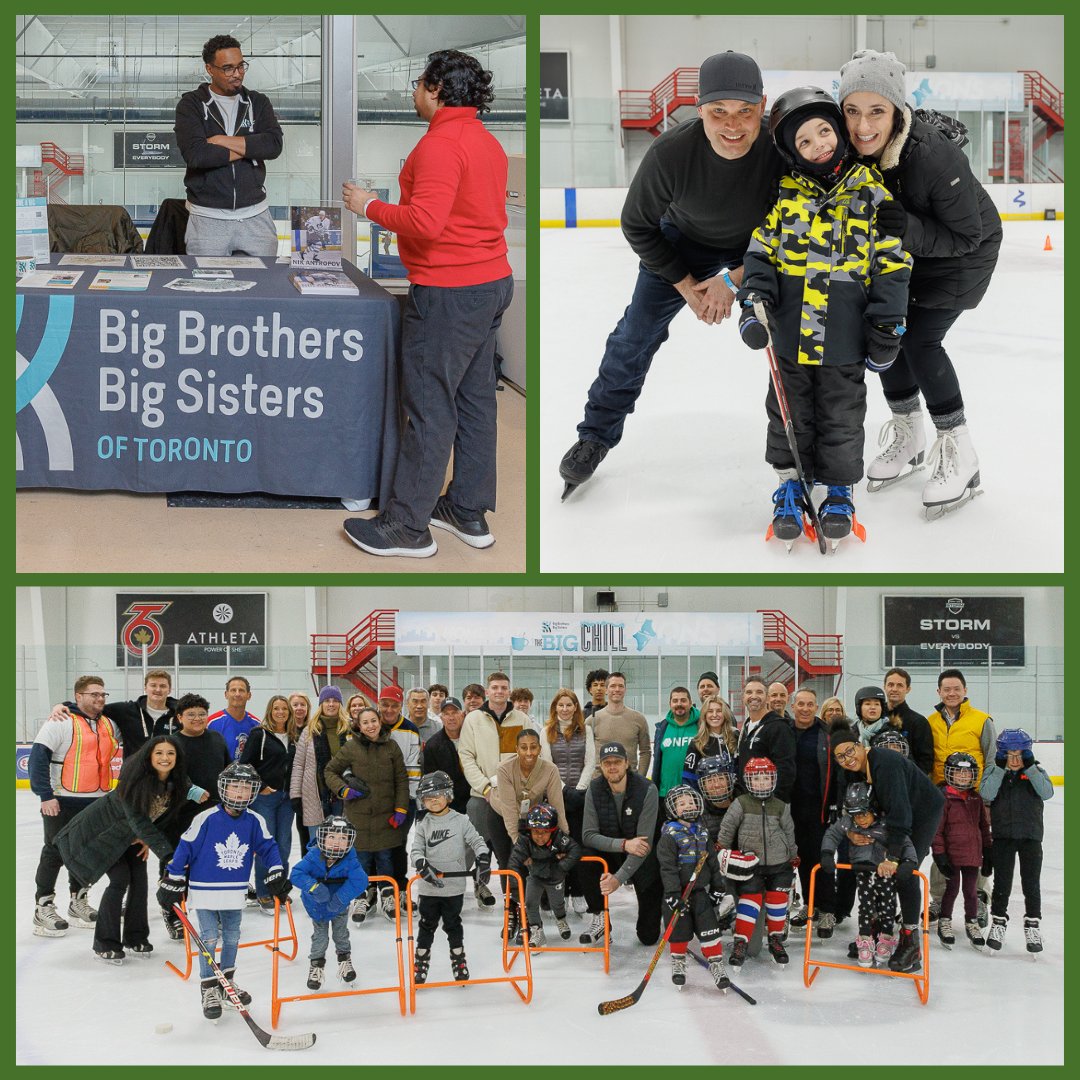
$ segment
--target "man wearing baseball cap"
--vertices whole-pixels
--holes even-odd
[[[753,229],[761,223],[773,201],[783,169],[782,161],[764,127],[766,101],[759,67],[751,57],[729,50],[706,58],[699,71],[698,118],[676,125],[652,141],[631,182],[621,216],[623,235],[640,259],[638,279],[630,304],[609,338],[596,379],[590,388],[577,442],[562,459],[559,472],[567,486],[565,494],[590,478],[607,453],[620,442],[626,417],[633,410],[655,353],[667,336],[668,325],[685,304],[703,322],[716,325],[730,316],[736,291],[742,280],[742,260]]]
[[[582,885],[592,922],[579,939],[585,945],[603,938],[603,895],[609,895],[632,880],[638,907],[636,930],[638,939],[645,945],[654,945],[660,936],[662,885],[652,839],[656,829],[659,801],[657,787],[638,773],[630,770],[626,748],[619,742],[610,740],[598,748],[600,775],[591,782],[586,794],[581,837],[586,854],[598,854],[607,861],[608,872],[602,875],[595,871],[596,863],[580,863]]]

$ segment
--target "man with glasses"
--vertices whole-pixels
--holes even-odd
[[[271,216],[265,188],[266,162],[281,155],[284,136],[268,97],[242,86],[247,66],[238,41],[230,35],[217,35],[205,43],[202,55],[209,81],[183,95],[176,109],[175,130],[179,148],[188,167],[185,176],[189,217],[185,240],[188,255],[225,256],[236,254],[274,257],[277,253],[277,228]]]
[[[30,754],[28,769],[31,789],[40,798],[44,829],[44,840],[36,875],[34,934],[45,937],[63,937],[70,925],[93,929],[98,913],[88,903],[86,888],[82,888],[69,876],[70,899],[67,921],[60,916],[55,907],[56,880],[64,861],[53,841],[63,827],[94,800],[106,795],[112,787],[112,761],[121,746],[115,727],[103,714],[107,694],[100,676],[83,675],[74,684],[74,701],[64,703],[70,716],[67,723],[45,722],[38,733]]]

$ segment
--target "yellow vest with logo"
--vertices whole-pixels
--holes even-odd
[[[957,719],[949,726],[941,712],[943,705],[938,705],[928,716],[933,736],[935,754],[932,779],[936,785],[944,782],[944,762],[952,752],[962,751],[971,754],[978,764],[977,789],[984,767],[984,757],[981,745],[981,736],[984,725],[990,719],[989,715],[972,707],[966,697],[960,706]]]

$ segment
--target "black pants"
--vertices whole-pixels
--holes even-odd
[[[463,932],[461,915],[463,904],[463,894],[449,897],[421,895],[419,899],[419,926],[416,939],[416,949],[429,950],[434,940],[435,932],[441,921],[451,949],[463,947]]]
[[[670,942],[678,944],[690,941],[695,935],[703,947],[719,941],[720,929],[716,914],[716,909],[705,889],[697,885],[691,893],[687,909],[680,917],[670,937]],[[665,911],[664,918],[665,928],[671,921],[671,911]]]
[[[922,884],[920,879],[913,873],[899,876],[897,880],[897,895],[900,904],[902,921],[905,926],[915,926],[921,921],[922,909]],[[922,817],[912,822],[911,840],[916,852],[916,866],[920,866],[928,854],[944,808],[944,796],[940,796],[935,812],[924,813]]]
[[[907,313],[906,329],[896,361],[889,369],[881,374],[881,382],[887,402],[902,401],[920,392],[932,417],[957,411],[963,404],[958,378],[950,358],[943,346],[943,338],[962,312],[956,310],[920,308],[912,304]]]
[[[859,903],[858,925],[860,934],[869,935],[876,933],[891,934],[895,924],[896,902],[896,877],[884,878],[878,876],[875,870],[860,870],[849,875],[857,880]]]
[[[816,805],[804,806],[792,803],[792,812],[797,849],[800,862],[798,869],[803,902],[808,904],[811,872],[819,860],[822,840],[827,827],[822,822]],[[815,877],[815,911],[834,913],[835,895],[833,876],[820,870]]]
[[[643,945],[655,945],[660,936],[663,892],[653,848],[632,879],[638,910],[635,933]],[[582,871],[581,881],[590,914],[600,914],[603,910],[603,898],[600,888],[600,863],[578,863]],[[601,854],[607,861],[610,873],[614,874],[627,858],[622,853],[594,852],[586,849],[585,854]],[[653,866],[647,865],[651,859]]]
[[[476,796],[470,796],[467,812],[470,821],[488,845],[500,868],[505,870],[508,866],[513,845],[500,814],[490,806],[487,800]]]
[[[570,836],[578,843],[582,843],[582,833],[585,792],[574,788],[563,787],[564,807]],[[584,891],[581,884],[580,862],[568,874],[565,884],[565,893],[566,897],[584,896]]]
[[[35,899],[40,900],[43,896],[55,894],[59,872],[63,865],[63,860],[54,840],[63,827],[91,803],[89,799],[59,799],[60,813],[52,817],[43,815],[44,840],[35,877]],[[72,894],[78,891],[81,885],[69,875],[69,887]]]
[[[148,882],[147,863],[137,855],[137,849],[133,844],[107,872],[109,882],[101,898],[95,925],[94,947],[96,951],[118,951],[149,942],[148,908]],[[125,892],[127,896],[126,910],[121,914]]]
[[[992,848],[994,879],[991,906],[991,915],[1006,915],[1012,886],[1016,857],[1019,856],[1021,883],[1025,904],[1025,916],[1032,918],[1041,918],[1041,898],[1040,879],[1043,853],[1041,840],[1014,840],[995,837]]]
[[[778,362],[791,415],[803,471],[807,481],[830,485],[853,485],[863,477],[864,422],[866,409],[865,367],[863,363],[839,365],[806,365],[778,356]],[[789,448],[774,387],[770,379],[766,402],[768,421],[766,461],[776,469],[793,469],[794,461]]]
[[[432,509],[439,497],[453,450],[453,475],[445,495],[464,511],[481,512],[496,508],[496,333],[514,292],[512,276],[463,288],[411,285],[402,321],[402,407],[406,420],[397,459],[391,497],[385,511],[392,518],[419,532],[427,529]]]

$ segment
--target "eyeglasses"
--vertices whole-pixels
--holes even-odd
[[[225,65],[220,67],[212,64],[210,66],[220,71],[227,76],[231,76],[236,73],[244,74],[249,69],[250,65],[246,60],[237,65]]]
[[[855,759],[858,753],[858,745],[853,743],[843,750],[837,750],[834,755],[837,761],[842,764]]]
[[[422,76],[411,81],[411,87],[414,92],[417,89],[422,85],[427,86]]]
[[[77,696],[81,696],[93,699],[100,699],[105,700],[108,696],[108,694],[104,692],[82,692]]]

